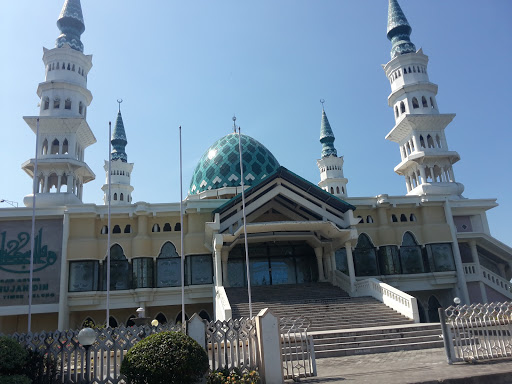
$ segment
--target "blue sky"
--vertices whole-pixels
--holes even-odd
[[[135,163],[132,179],[134,201],[163,202],[179,201],[179,164],[178,125],[183,127],[184,170],[184,195],[187,190],[196,163],[211,143],[231,131],[233,112],[243,132],[263,143],[284,166],[315,183],[320,179],[315,160],[320,156],[319,134],[321,113],[320,98],[326,99],[325,108],[336,137],[335,145],[345,160],[344,169],[350,196],[403,195],[406,191],[404,179],[392,171],[400,160],[398,144],[383,139],[394,125],[393,111],[386,103],[391,88],[381,66],[389,60],[390,44],[386,37],[387,0],[346,0],[181,1],[81,0],[87,29],[82,36],[86,54],[93,54],[93,66],[87,82],[94,99],[88,110],[88,121],[98,142],[86,150],[85,159],[96,175],[96,180],[84,186],[84,202],[102,204],[103,164],[108,155],[108,121],[115,121],[118,97],[124,99],[122,110],[128,141],[128,160]],[[423,1],[401,0],[401,5],[413,29],[412,41],[430,57],[429,79],[440,86],[437,100],[440,112],[458,114],[446,130],[449,147],[461,154],[461,161],[454,166],[456,180],[465,184],[464,196],[470,198],[497,198],[500,206],[488,212],[491,233],[504,242],[512,246],[512,182],[509,149],[512,142],[511,105],[512,1],[434,0]],[[37,84],[45,80],[41,47],[53,48],[59,32],[55,24],[64,0],[25,2],[2,1],[0,5],[0,42],[3,52],[0,68],[3,79],[0,95],[0,131],[3,137],[0,155],[3,177],[0,187],[0,198],[21,202],[32,189],[31,180],[20,168],[21,163],[34,156],[35,137],[21,116],[38,114]]]

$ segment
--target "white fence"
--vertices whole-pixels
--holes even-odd
[[[310,321],[303,318],[296,318],[280,317],[280,329],[282,346],[283,366],[284,379],[292,379],[296,381],[303,377],[317,376],[313,337],[307,334],[308,327],[310,326]]]
[[[463,361],[486,360],[505,357],[512,357],[512,303],[507,301],[502,303],[478,304],[459,306],[452,306],[445,309],[440,308],[439,312],[443,333],[443,337],[448,363]]]

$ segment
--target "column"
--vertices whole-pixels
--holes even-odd
[[[410,192],[412,188],[411,187],[411,182],[409,176],[407,176],[405,177],[406,181],[407,192]]]
[[[415,135],[412,135],[412,141],[414,146],[414,150],[417,151],[418,151],[420,147],[419,146]]]
[[[68,295],[67,289],[68,285],[68,272],[67,253],[69,233],[69,213],[64,213],[63,225],[62,246],[60,272],[61,276],[60,281],[59,302],[58,321],[58,330],[63,331],[69,329],[69,318]]]
[[[349,272],[351,291],[352,292],[354,292],[354,288],[356,280],[355,273],[354,263],[353,258],[351,243],[346,241],[345,246],[347,258],[347,261]]]
[[[73,187],[72,188],[73,184],[74,175],[70,174],[69,174],[67,178],[67,191],[68,193],[72,193]]]
[[[222,273],[224,287],[225,286],[229,287],[229,281],[228,266],[229,250],[225,249],[226,250],[223,250],[221,255],[222,255],[221,259],[222,263]]]
[[[62,178],[62,174],[59,174],[58,177],[57,189],[57,193],[60,193],[61,185]]]
[[[223,241],[222,236],[216,236],[214,240],[214,244],[215,264],[215,284],[217,287],[222,286],[222,251]]]
[[[334,274],[337,268],[336,267],[335,252],[332,246],[332,244],[329,248],[328,252],[331,262],[330,262],[332,269],[331,273],[332,279],[333,284],[335,280]]]
[[[436,180],[434,172],[434,167],[429,167],[431,175],[432,182],[436,182]]]
[[[422,180],[422,184],[425,184],[427,182],[426,171],[425,173],[425,168],[424,166],[420,166],[419,168],[420,174]]]
[[[450,176],[451,181],[454,182],[455,182],[455,179],[452,167],[451,166],[448,170],[448,172]]]
[[[470,240],[469,243],[470,248],[473,261],[475,265],[476,272],[479,278],[479,281],[478,281],[481,294],[482,300],[485,303],[489,302],[488,301],[483,275],[479,259],[478,252],[476,244],[476,240]]]
[[[325,247],[324,246],[323,253],[323,259],[325,267],[325,271],[324,272],[326,280],[332,281],[333,270],[331,262],[331,258],[330,255]]]
[[[325,277],[323,265],[323,248],[319,247],[315,247],[314,249],[317,261],[319,278],[319,281],[324,281],[326,280]]]
[[[48,176],[49,178],[48,174],[45,174],[44,176],[44,180],[43,193],[47,193],[49,192],[48,185]]]

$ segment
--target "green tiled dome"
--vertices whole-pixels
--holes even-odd
[[[237,133],[231,133],[218,140],[203,154],[194,171],[188,194],[196,194],[208,190],[241,185],[240,184],[239,138]],[[244,172],[244,184],[250,186],[255,184],[273,172],[280,166],[277,160],[268,149],[256,140],[242,133],[241,137],[243,162]]]

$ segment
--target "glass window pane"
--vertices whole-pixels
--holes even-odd
[[[148,288],[153,287],[153,258],[137,258],[133,260],[133,274],[134,288]]]
[[[195,255],[193,256],[189,256],[190,260],[192,284],[210,284],[213,282],[212,255]]]
[[[243,260],[239,258],[235,259],[228,258],[228,281],[230,287],[242,287],[246,285],[245,272],[245,264]],[[226,276],[223,277],[226,279]]]
[[[354,251],[354,257],[355,271],[357,276],[374,276],[378,275],[377,262],[376,257],[376,253],[374,248],[367,248],[357,249],[357,247]]]
[[[346,274],[347,275],[349,274],[348,267],[347,256],[346,249],[344,248],[340,248],[335,252],[336,268],[338,270]]]
[[[297,283],[296,275],[295,270],[295,263],[293,258],[271,258],[272,285],[285,284],[293,284]]]
[[[433,270],[437,272],[448,271],[454,271],[455,267],[452,249],[451,244],[430,244],[428,248],[432,257],[434,266]]]
[[[261,260],[255,259],[257,260],[249,260],[250,265],[250,269],[251,285],[270,285],[270,277],[269,264],[268,259],[259,259]]]
[[[422,255],[421,247],[417,246],[401,246],[400,249],[400,259],[401,261],[402,273],[405,274],[423,273],[425,272]]]
[[[69,286],[68,288],[69,292],[74,292],[93,291],[98,290],[98,279],[99,261],[70,261],[69,268]]]
[[[125,290],[130,289],[130,268],[129,264],[127,260],[122,261],[120,260],[111,260],[110,267],[110,290]],[[106,290],[107,274],[107,261],[105,260],[103,264],[103,290]]]
[[[398,255],[398,246],[384,246],[379,248],[378,253],[378,257],[380,272],[383,276],[384,275],[400,274],[400,265]]]
[[[160,259],[160,257],[157,261],[157,287],[170,287],[181,286],[181,258],[168,258]]]

